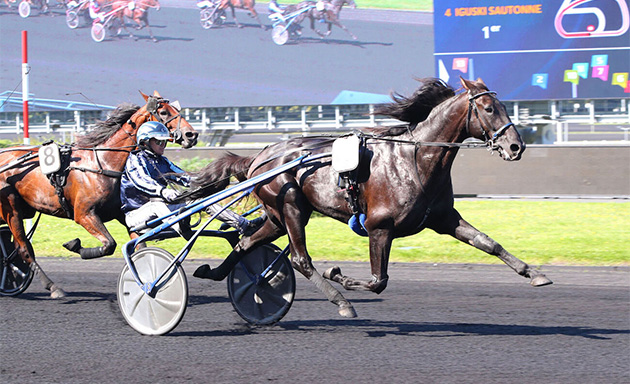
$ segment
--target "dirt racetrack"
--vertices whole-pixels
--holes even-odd
[[[548,287],[534,288],[504,265],[461,265],[391,264],[390,285],[381,295],[364,292],[349,292],[345,295],[356,307],[358,319],[340,319],[335,310],[309,282],[299,276],[295,303],[284,319],[274,326],[257,328],[246,325],[231,308],[224,283],[209,283],[191,277],[200,260],[186,260],[190,297],[187,312],[178,327],[168,335],[157,337],[141,336],[125,323],[118,309],[115,293],[118,275],[124,263],[122,259],[83,260],[40,257],[42,268],[70,294],[65,300],[51,300],[36,280],[22,296],[0,298],[1,354],[0,382],[45,383],[265,383],[385,382],[390,383],[502,383],[542,381],[552,383],[630,383],[630,297],[630,269],[626,267],[544,267],[544,271],[555,283]],[[369,274],[368,263],[341,263],[344,273],[363,278]],[[331,264],[316,263],[320,271]]]

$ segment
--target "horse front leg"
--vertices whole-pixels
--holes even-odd
[[[337,266],[330,268],[324,273],[324,277],[340,284],[347,290],[360,290],[371,291],[379,294],[386,289],[388,278],[388,273],[387,275],[389,256],[393,239],[393,231],[390,229],[375,229],[369,231],[370,255],[370,259],[372,278],[370,281],[359,280],[342,274],[341,269]]]
[[[232,17],[234,21],[238,28],[243,28],[243,27],[238,21],[235,15],[235,10],[233,6],[230,6],[232,15]]]
[[[154,42],[158,42],[158,41],[154,36],[150,27],[148,21],[145,21],[145,26],[149,32],[151,40]]]
[[[352,33],[342,24],[337,20],[333,21],[332,22],[332,23],[342,29],[351,36],[353,40],[357,40],[357,37]],[[328,34],[332,33],[331,32],[332,25],[329,23],[329,29]]]
[[[157,40],[154,36],[150,27],[148,19],[148,11],[145,11],[135,20],[138,25],[137,29],[139,30],[144,28],[146,27],[150,35],[150,37],[153,42],[157,42]]]
[[[116,242],[98,216],[93,213],[82,213],[75,211],[76,222],[82,226],[92,235],[102,243],[101,247],[86,248],[82,247],[80,238],[69,241],[63,244],[65,248],[80,255],[82,259],[92,259],[110,255],[114,253],[117,245]]]
[[[454,210],[451,228],[445,228],[444,232],[439,229],[434,229],[439,233],[447,233],[457,239],[489,254],[497,257],[520,275],[530,279],[530,284],[537,287],[552,284],[552,281],[539,271],[536,270],[507,251],[498,243],[485,234],[475,228],[460,216],[456,210]]]

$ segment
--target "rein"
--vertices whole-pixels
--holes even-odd
[[[116,148],[77,148],[74,150],[89,150],[93,152],[95,158],[98,165],[98,169],[94,169],[82,167],[74,166],[68,166],[68,170],[76,170],[84,172],[90,172],[103,175],[109,177],[116,178],[120,178],[124,172],[103,169],[101,162],[97,154],[97,151],[102,151],[125,152],[129,153],[135,148],[135,144],[134,146],[127,146]],[[129,150],[122,148],[130,148]]]

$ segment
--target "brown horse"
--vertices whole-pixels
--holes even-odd
[[[194,276],[216,280],[222,280],[249,250],[288,234],[293,266],[319,288],[329,300],[337,305],[342,316],[356,317],[353,306],[326,279],[334,281],[351,290],[367,290],[379,293],[386,288],[388,280],[388,262],[393,239],[413,235],[428,227],[441,234],[448,234],[461,241],[499,258],[519,274],[530,279],[533,286],[552,284],[542,273],[512,255],[496,242],[464,220],[454,207],[453,189],[450,172],[458,151],[466,138],[473,137],[484,141],[489,148],[508,161],[519,160],[525,147],[504,106],[481,80],[475,81],[460,80],[465,91],[458,94],[438,79],[426,79],[423,86],[410,98],[394,94],[393,101],[376,112],[409,123],[399,127],[361,129],[356,135],[363,144],[351,152],[361,157],[357,167],[349,173],[339,174],[328,158],[307,162],[255,188],[255,196],[263,205],[268,218],[262,228],[249,237],[243,237],[225,261],[215,269],[205,265],[198,268]],[[364,281],[345,276],[337,266],[328,270],[321,276],[314,267],[306,248],[305,227],[313,210],[346,223],[354,217],[363,223],[363,231],[369,238],[369,249],[372,279]],[[229,175],[251,178],[305,154],[330,154],[333,141],[330,137],[303,137],[272,145],[250,158],[231,154],[220,158],[198,173],[193,173],[194,180],[192,198],[207,195],[225,186]]]
[[[148,9],[155,8],[158,12],[160,9],[160,4],[158,0],[139,0],[135,1],[123,0],[116,0],[111,3],[111,9],[116,10],[116,16],[121,22],[124,29],[129,33],[130,37],[135,37],[132,33],[128,31],[126,27],[125,18],[133,20],[136,24],[135,30],[139,30],[146,27],[148,30],[151,38],[155,43],[157,40],[153,34],[148,22]]]
[[[317,1],[305,1],[301,2],[296,5],[287,5],[285,13],[289,13],[307,7],[312,8],[307,12],[298,16],[296,23],[301,23],[307,16],[310,21],[310,28],[318,34],[322,38],[330,35],[332,31],[332,26],[335,25],[347,32],[355,41],[358,38],[348,30],[339,20],[339,15],[342,8],[347,3],[352,9],[356,8],[356,3],[352,0],[321,0]],[[327,32],[324,33],[315,28],[315,22],[322,20],[328,25]]]
[[[63,165],[59,171],[48,176],[42,173],[40,162],[46,160],[46,156],[38,157],[38,147],[29,146],[8,148],[0,152],[0,194],[1,222],[6,223],[14,237],[14,243],[17,254],[39,274],[43,284],[53,297],[61,297],[65,293],[51,281],[37,264],[32,246],[26,235],[23,220],[34,216],[37,211],[52,216],[72,219],[82,226],[102,243],[101,247],[83,248],[78,238],[63,244],[66,248],[80,254],[82,258],[89,259],[110,255],[116,250],[116,242],[103,223],[115,219],[124,224],[124,216],[120,209],[119,188],[120,178],[130,151],[136,147],[136,131],[143,123],[153,120],[166,124],[176,142],[188,149],[196,144],[198,134],[180,114],[178,108],[155,92],[153,96],[142,94],[147,104],[142,107],[131,104],[120,104],[105,121],[98,122],[94,130],[77,139],[76,143],[67,148],[67,156],[60,156]]]
[[[255,0],[221,0],[216,12],[223,11],[229,7],[231,10],[232,16],[236,24],[240,29],[242,26],[238,21],[235,15],[235,8],[245,9],[248,10],[251,17],[256,19],[260,25],[261,28],[266,29],[266,28],[262,23],[255,8]]]

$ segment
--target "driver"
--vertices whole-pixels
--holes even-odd
[[[131,152],[127,160],[121,180],[120,196],[126,224],[128,228],[143,226],[146,222],[156,218],[163,217],[185,205],[174,203],[179,195],[175,189],[169,188],[169,184],[181,187],[189,187],[189,176],[184,174],[183,170],[163,156],[167,141],[171,140],[168,130],[162,123],[154,121],[144,122],[137,132],[138,149]],[[238,229],[241,234],[251,232],[250,222],[243,217],[226,209],[218,218],[233,227]],[[187,223],[179,222],[171,226],[181,235],[188,238],[190,233]],[[222,208],[216,204],[207,209],[214,212]]]
[[[268,8],[270,13],[273,14],[279,14],[280,17],[284,12],[285,8],[279,5],[276,0],[271,0],[269,3]]]

